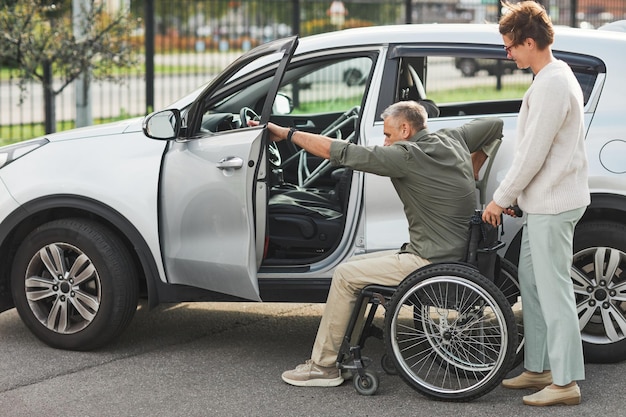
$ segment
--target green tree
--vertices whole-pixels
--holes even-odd
[[[18,83],[23,96],[26,92],[26,84],[33,80],[42,84],[44,92],[45,121],[46,133],[53,133],[56,128],[54,98],[82,74],[91,74],[92,79],[100,80],[105,79],[115,80],[113,70],[117,67],[131,67],[135,62],[131,47],[125,40],[133,25],[127,12],[121,11],[115,14],[107,14],[105,8],[106,2],[94,0],[86,0],[89,6],[83,9],[80,31],[83,35],[79,37],[74,36],[73,29],[71,0],[5,0],[0,2],[0,31],[2,38],[0,45],[0,61],[13,62],[16,67]]]

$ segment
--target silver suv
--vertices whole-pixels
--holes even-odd
[[[419,100],[429,108],[431,130],[460,125],[473,118],[495,115],[504,121],[504,139],[488,177],[485,200],[493,191],[511,163],[517,118],[522,96],[532,81],[532,73],[516,72],[497,79],[482,74],[464,78],[454,66],[455,58],[469,56],[483,60],[501,60],[506,58],[497,28],[491,25],[444,25],[438,24],[356,29],[299,39],[293,37],[265,44],[240,57],[205,87],[148,117],[51,135],[0,149],[0,303],[4,310],[15,306],[26,325],[45,343],[60,348],[84,350],[103,346],[129,324],[141,296],[152,306],[169,302],[255,300],[324,303],[333,269],[351,255],[398,247],[409,238],[400,202],[387,179],[332,166],[287,142],[269,143],[264,125],[268,121],[371,146],[383,144],[382,110],[397,100]],[[624,111],[626,60],[626,34],[558,28],[553,53],[572,67],[584,92],[592,202],[576,231],[573,276],[586,357],[590,361],[616,361],[626,359],[626,119]],[[505,219],[506,248],[501,252],[513,265],[518,259],[521,219]],[[363,80],[345,83],[345,68],[359,68]],[[260,126],[246,127],[249,118],[259,118]]]

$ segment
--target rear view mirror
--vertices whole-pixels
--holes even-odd
[[[293,106],[291,98],[279,92],[275,98],[272,110],[273,114],[281,115],[285,115],[290,114],[293,109]]]

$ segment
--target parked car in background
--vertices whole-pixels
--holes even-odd
[[[509,74],[518,69],[515,61],[506,59],[487,59],[468,57],[455,57],[455,67],[460,70],[463,75],[467,77],[474,77],[480,70],[486,70],[489,75],[504,74]]]
[[[626,20],[619,20],[617,21],[611,22],[603,25],[598,28],[598,30],[616,31],[621,32],[626,32]]]
[[[324,302],[334,268],[352,255],[398,247],[409,238],[401,204],[387,178],[334,167],[288,142],[269,142],[265,126],[268,121],[365,145],[383,145],[382,110],[397,100],[416,100],[430,104],[429,130],[462,125],[471,119],[488,116],[504,120],[504,137],[490,173],[487,190],[490,196],[512,163],[520,100],[532,81],[532,74],[517,72],[503,76],[499,88],[492,76],[463,77],[454,66],[458,58],[505,60],[505,54],[496,25],[438,25],[358,28],[300,39],[292,37],[264,44],[241,56],[207,85],[168,107],[147,117],[49,135],[0,149],[0,304],[4,310],[15,306],[24,322],[37,337],[56,348],[86,350],[103,346],[121,333],[131,320],[141,296],[152,307],[162,302],[211,301]],[[591,361],[610,362],[626,359],[626,119],[624,112],[626,57],[626,35],[618,32],[557,28],[554,55],[571,66],[583,90],[591,203],[576,230],[572,273],[586,358]],[[518,257],[522,219],[505,218],[502,255],[515,265]],[[363,82],[347,83],[342,76],[315,76],[329,68],[360,68]],[[247,120],[258,117],[260,126],[248,127]]]

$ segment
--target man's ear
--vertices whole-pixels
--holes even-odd
[[[412,128],[411,127],[408,123],[404,122],[405,123],[402,123],[400,131],[403,139],[405,140],[413,136]]]

